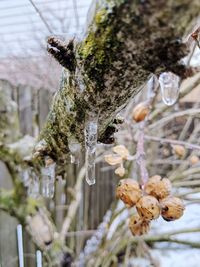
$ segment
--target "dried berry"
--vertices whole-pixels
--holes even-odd
[[[117,188],[116,193],[117,198],[121,199],[128,207],[130,207],[134,206],[141,197],[142,196],[142,192],[140,188],[138,183],[132,179],[128,178],[130,179],[126,179],[120,180],[119,184]]]
[[[129,224],[129,228],[132,233],[134,236],[138,236],[148,233],[148,232],[150,228],[150,222],[148,221],[143,220],[138,214],[133,215],[130,219]]]
[[[161,176],[157,175],[153,176],[152,176],[145,185],[145,187],[144,189],[146,193],[155,197],[159,199],[165,198],[170,195],[171,189],[171,183],[169,179],[165,178],[162,179]]]
[[[127,148],[123,145],[118,145],[112,148],[114,149],[112,149],[116,154],[120,155],[123,159],[127,159],[129,155],[129,152]]]
[[[165,219],[167,221],[172,221],[180,218],[183,214],[184,210],[184,206],[183,202],[180,198],[174,197],[171,196],[166,198],[161,201],[160,200],[161,210],[161,214],[164,220]]]
[[[125,168],[122,166],[118,167],[115,171],[115,174],[120,175],[118,176],[123,177],[125,174]]]
[[[147,115],[149,111],[148,105],[144,102],[139,103],[133,110],[132,115],[133,120],[135,120],[137,122],[143,121]]]
[[[195,155],[192,155],[189,160],[190,160],[190,164],[193,165],[197,164],[199,161],[199,157]]]
[[[107,154],[109,155],[105,155],[104,158],[107,163],[111,165],[116,165],[122,163],[122,157],[118,155],[117,155]]]
[[[137,202],[136,207],[136,208],[140,217],[146,220],[152,220],[158,218],[160,214],[160,206],[158,201],[155,197],[151,196],[144,196]]]
[[[179,145],[174,145],[173,148],[174,152],[178,157],[183,158],[185,156],[186,152],[185,148],[183,146]]]

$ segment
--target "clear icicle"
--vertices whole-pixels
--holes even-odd
[[[71,153],[70,157],[71,161],[71,163],[75,163],[79,164],[79,160],[80,156],[81,146],[79,142],[75,139],[73,138],[69,138],[69,149]]]
[[[28,187],[29,186],[29,182],[30,178],[29,175],[30,177],[29,170],[28,168],[27,168],[23,170],[22,173],[22,181],[25,187]]]
[[[98,132],[97,125],[97,117],[92,116],[91,115],[86,123],[84,132],[85,136],[85,156],[86,176],[86,180],[89,185],[91,185],[95,184],[95,159],[96,155],[97,135],[97,130]]]
[[[39,193],[40,189],[40,183],[39,178],[32,170],[28,170],[29,175],[29,179],[26,179],[25,183],[25,187],[26,185],[28,189],[27,192],[30,197],[37,198],[39,196],[40,192]],[[26,173],[25,175],[27,175]]]
[[[161,92],[162,99],[165,104],[169,106],[173,105],[177,100],[178,98],[180,86],[180,77],[171,72],[163,72],[159,77],[159,81]]]
[[[54,194],[55,186],[54,187],[55,181],[55,168],[56,164],[51,159],[47,157],[45,160],[46,166],[41,169],[42,177],[42,189],[41,187],[42,195],[45,197],[49,198],[53,198]]]

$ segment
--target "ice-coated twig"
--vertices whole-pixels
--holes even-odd
[[[97,250],[101,242],[106,230],[107,230],[108,222],[109,224],[112,215],[112,211],[110,210],[108,210],[104,216],[101,224],[98,226],[97,230],[91,238],[87,240],[84,250],[80,253],[79,260],[79,266],[81,267],[85,266],[85,261],[87,257]]]
[[[148,177],[148,172],[146,168],[145,154],[144,147],[144,122],[141,122],[140,128],[138,136],[137,146],[136,157],[136,161],[139,167],[140,171],[142,185],[143,185],[147,182],[149,175]]]
[[[98,125],[97,127],[98,121],[98,116],[95,114],[89,114],[88,119],[86,122],[85,127],[84,133],[85,137],[85,156],[86,176],[86,180],[89,185],[91,185],[95,184],[95,163],[96,153],[97,139]]]
[[[144,139],[152,141],[159,142],[162,144],[167,143],[175,145],[180,145],[184,146],[188,149],[195,150],[200,150],[200,146],[198,145],[183,141],[170,139],[157,137],[146,135],[144,135]]]

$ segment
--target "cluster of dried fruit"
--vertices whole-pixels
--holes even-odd
[[[150,228],[150,224],[151,220],[156,219],[161,215],[166,221],[172,221],[178,219],[183,215],[184,207],[182,200],[176,197],[170,195],[171,191],[171,183],[169,179],[165,178],[155,175],[149,179],[142,190],[138,183],[132,179],[125,179],[121,180],[117,188],[116,193],[117,197],[123,201],[128,207],[136,207],[137,213],[130,218],[129,227],[133,235],[142,235],[147,233]]]

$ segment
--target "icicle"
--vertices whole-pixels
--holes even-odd
[[[26,178],[26,175],[29,175],[29,179],[26,180],[26,182],[25,187],[26,185],[28,189],[27,192],[30,197],[37,198],[39,196],[40,183],[39,178],[35,173],[35,172],[30,169],[29,171],[28,169],[28,174],[26,174],[25,175]]]
[[[84,132],[85,138],[85,155],[86,175],[86,180],[89,185],[91,185],[95,184],[95,159],[96,155],[97,135],[97,130],[98,132],[97,125],[97,116],[91,115],[90,115],[86,123]]]
[[[80,143],[74,138],[69,138],[69,139],[68,143],[69,142],[68,146],[71,153],[70,157],[71,161],[71,163],[75,163],[79,164],[79,159],[80,155],[81,147]]]
[[[77,67],[76,70],[75,75],[77,84],[79,88],[81,94],[82,93],[83,93],[85,89],[85,85],[81,72],[82,74],[82,70],[81,69]]]
[[[42,194],[44,197],[53,198],[54,194],[55,175],[55,163],[51,158],[47,157],[46,156],[45,161],[46,166],[42,168],[41,172],[42,174]]]
[[[155,97],[155,92],[159,85],[158,79],[157,79],[156,75],[152,75],[150,79],[148,80],[147,85],[147,99],[149,100],[153,99],[154,95]]]
[[[29,185],[29,181],[30,177],[29,179],[30,174],[29,173],[29,169],[27,168],[23,170],[22,173],[22,181],[25,187],[28,187]]]
[[[159,80],[161,90],[161,94],[163,102],[167,105],[170,106],[174,104],[177,101],[179,93],[180,78],[176,75],[171,72],[165,72],[160,75]]]

